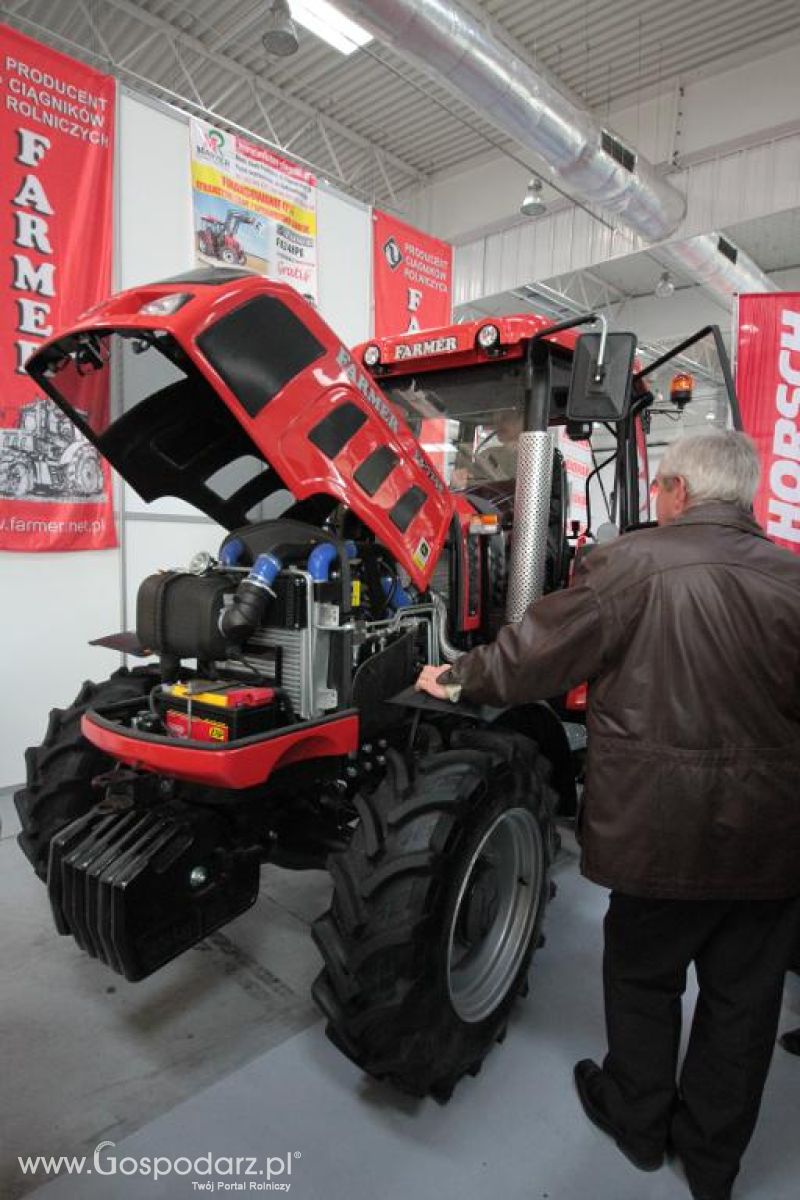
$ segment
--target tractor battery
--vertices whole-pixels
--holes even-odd
[[[274,689],[236,684],[221,686],[213,682],[193,681],[192,685],[177,683],[166,685],[160,693],[158,705],[166,732],[180,738],[217,743],[226,743],[268,732],[276,727],[280,713],[280,707]]]

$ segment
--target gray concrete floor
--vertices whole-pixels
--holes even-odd
[[[415,1194],[423,1200],[475,1200],[488,1195],[521,1200],[685,1200],[689,1193],[675,1166],[649,1176],[635,1171],[581,1115],[571,1085],[571,1066],[578,1057],[602,1054],[602,1010],[599,966],[604,892],[579,878],[574,851],[568,850],[557,865],[561,893],[549,912],[548,943],[534,964],[531,995],[518,1009],[507,1041],[492,1053],[479,1077],[462,1082],[449,1106],[410,1101],[366,1078],[328,1044],[307,993],[320,961],[308,935],[308,923],[327,906],[329,887],[326,875],[264,870],[262,895],[253,910],[149,980],[129,986],[53,931],[44,892],[16,847],[9,805],[0,799],[4,830],[0,850],[0,1046],[0,1198],[13,1200],[45,1183],[43,1200],[174,1200],[199,1194],[188,1179],[58,1178],[20,1177],[17,1155],[89,1155],[103,1138],[115,1142],[117,1155],[277,1154],[289,1149],[301,1155],[291,1186],[296,1200],[393,1200]],[[761,1117],[735,1196],[744,1200],[795,1200],[800,1192],[800,1148],[794,1135],[800,1121],[800,1061],[777,1051]],[[800,1025],[800,986],[793,976],[787,989],[783,1028]]]

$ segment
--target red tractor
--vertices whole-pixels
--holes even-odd
[[[233,266],[245,264],[247,256],[236,235],[242,225],[259,225],[256,216],[247,210],[229,209],[224,219],[207,216],[202,217],[203,224],[198,233],[198,243],[200,252],[209,257]]]
[[[569,535],[564,467],[553,445],[553,427],[612,446],[613,513],[622,532],[642,520],[641,450],[654,398],[634,364],[633,334],[576,333],[592,316],[554,325],[535,315],[481,321],[346,349],[310,304],[292,289],[239,270],[206,270],[124,293],[45,345],[27,364],[32,376],[147,502],[169,494],[190,502],[229,531],[219,548],[140,584],[136,631],[100,640],[150,660],[83,688],[71,708],[53,711],[44,742],[27,752],[27,784],[16,796],[22,847],[45,881],[57,929],[131,981],[143,978],[255,903],[263,864],[330,869],[333,901],[312,932],[325,964],[313,990],[333,1042],[363,1069],[411,1093],[444,1099],[504,1035],[513,1000],[524,990],[551,891],[549,871],[557,842],[553,819],[574,817],[585,738],[581,703],[559,695],[549,703],[502,710],[439,702],[412,690],[421,663],[446,661],[490,638],[503,620],[515,620],[542,590],[567,587],[578,541],[584,554],[592,540]],[[90,407],[96,378],[118,364],[129,387],[127,410],[111,423]],[[495,438],[516,454],[516,479],[487,478],[481,460]],[[515,449],[507,418],[509,410],[521,415]]]

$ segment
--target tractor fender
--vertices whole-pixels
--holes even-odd
[[[95,455],[96,452],[89,442],[83,438],[78,438],[69,444],[62,453],[59,459],[59,466],[69,466],[76,457],[88,447]]]
[[[536,741],[542,753],[551,762],[553,769],[552,783],[559,795],[558,816],[574,817],[577,806],[577,795],[576,780],[578,761],[574,755],[563,723],[549,703],[541,701],[503,709],[495,722],[497,726],[510,728]]]
[[[582,755],[574,754],[565,726],[550,704],[540,701],[515,706],[495,707],[460,701],[455,710],[449,701],[436,699],[411,687],[391,698],[390,702],[410,709],[421,709],[423,714],[451,715],[458,712],[488,727],[509,729],[535,740],[542,754],[552,765],[552,784],[559,796],[558,816],[574,817],[577,809],[577,794],[576,779],[582,763]]]

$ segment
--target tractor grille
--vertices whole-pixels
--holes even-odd
[[[430,580],[429,587],[444,598],[446,602],[449,601],[450,581],[450,555],[446,549],[440,556]]]

